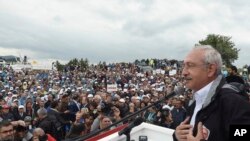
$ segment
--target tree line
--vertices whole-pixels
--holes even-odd
[[[226,66],[230,66],[232,65],[234,61],[238,59],[238,54],[240,50],[241,49],[236,48],[234,43],[235,42],[231,41],[232,37],[214,34],[208,34],[206,38],[199,41],[200,42],[194,45],[210,45],[217,49],[218,51],[221,55],[223,60],[223,64]],[[57,70],[62,71],[66,68],[69,68],[70,70],[70,67],[77,66],[77,69],[81,71],[82,71],[86,70],[89,66],[89,62],[87,58],[85,59],[81,58],[81,59],[74,58],[67,63],[65,64],[63,64],[58,61],[54,62],[54,64],[53,64],[56,68]]]

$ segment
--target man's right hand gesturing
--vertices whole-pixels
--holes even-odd
[[[176,137],[178,141],[187,141],[187,136],[189,133],[189,131],[192,127],[192,125],[188,124],[189,118],[191,117],[188,117],[182,122],[181,123],[179,126],[178,125],[175,131],[175,137]]]

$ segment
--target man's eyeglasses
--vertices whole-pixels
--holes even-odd
[[[183,64],[182,67],[182,69],[190,69],[200,67],[207,66],[208,64],[207,63],[196,65],[198,64],[188,63],[187,64]]]
[[[11,130],[2,131],[1,133],[5,134],[10,133],[14,131],[13,129],[9,129]]]

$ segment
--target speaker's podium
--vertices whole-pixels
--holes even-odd
[[[144,122],[138,126],[135,127],[131,130],[130,135],[130,140],[133,141],[173,141],[172,136],[174,130],[158,126],[150,124]],[[115,132],[111,134],[98,140],[99,141],[126,141],[126,136],[124,135],[119,136],[118,133],[119,132]]]

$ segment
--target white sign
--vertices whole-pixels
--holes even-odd
[[[107,92],[112,92],[117,91],[117,84],[108,84],[107,87]]]
[[[176,74],[177,72],[178,71],[174,69],[174,70],[169,71],[169,75],[172,76]]]
[[[165,70],[161,70],[161,74],[165,74]]]
[[[156,75],[157,74],[161,73],[161,69],[157,69],[156,71]]]
[[[156,75],[156,70],[153,70],[153,75]]]

